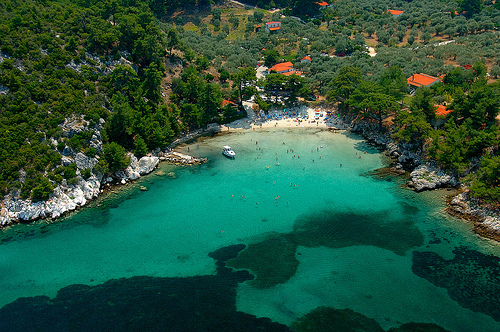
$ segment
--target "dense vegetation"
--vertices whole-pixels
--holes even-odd
[[[166,146],[184,130],[233,120],[242,114],[231,104],[221,108],[223,99],[239,102],[254,96],[261,109],[266,110],[284,94],[292,104],[302,97],[322,96],[339,105],[340,111],[374,122],[381,130],[394,130],[393,138],[410,145],[458,176],[468,175],[472,194],[490,203],[498,203],[500,196],[497,170],[499,133],[496,120],[500,105],[498,84],[490,80],[500,76],[500,44],[498,34],[500,23],[500,5],[486,1],[472,0],[461,1],[417,0],[410,2],[337,0],[327,8],[320,8],[316,1],[276,0],[249,0],[244,3],[266,9],[277,7],[283,10],[272,13],[256,8],[231,9],[221,1],[217,7],[206,0],[175,1],[157,0],[112,0],[46,1],[8,0],[0,3],[0,119],[0,188],[3,196],[16,187],[23,198],[46,199],[57,183],[77,183],[79,177],[88,178],[92,172],[112,172],[127,166],[126,150],[142,157],[150,150]],[[269,65],[290,60],[305,76],[271,74],[257,82],[254,69],[260,60]],[[419,72],[437,76],[444,75],[443,82],[428,89],[418,89],[414,96],[408,96],[406,77]],[[100,156],[99,164],[92,170],[78,170],[73,166],[64,166],[61,155],[68,149],[91,157]],[[63,132],[61,124],[80,119],[87,120],[89,125],[74,135]],[[282,24],[280,34],[270,34],[257,27],[270,20],[279,20]],[[445,104],[453,111],[444,119],[436,119],[434,104]],[[90,143],[96,129],[100,131],[105,146],[97,147]],[[387,8],[404,10],[398,19],[386,13]],[[377,55],[372,57],[367,54],[367,45],[376,48]],[[393,120],[392,128],[381,126],[388,116]],[[312,58],[310,63],[299,62],[306,54]],[[469,70],[463,69],[466,64],[475,65]],[[437,44],[446,40],[454,40],[446,44]]]

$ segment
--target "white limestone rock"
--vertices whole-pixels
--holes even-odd
[[[130,162],[129,167],[131,167],[131,169],[136,169],[138,164],[138,160],[136,156],[135,155],[131,153],[127,153],[128,158],[129,156]]]
[[[125,169],[125,173],[128,179],[132,181],[137,179],[141,177],[141,175],[135,169],[130,166],[129,166]]]
[[[81,170],[86,169],[91,169],[98,163],[98,159],[96,158],[91,158],[80,152],[75,155],[74,160],[77,166],[77,168]]]
[[[156,168],[159,162],[159,158],[157,157],[147,157],[145,156],[140,159],[137,166],[137,170],[140,175],[148,174],[149,173],[155,168]]]
[[[85,181],[82,181],[81,187],[82,191],[83,189],[84,197],[89,200],[93,198],[98,196],[100,192],[100,182],[98,178],[93,175],[90,178]]]
[[[436,167],[431,166],[427,164],[423,164],[418,167],[410,173],[411,182],[413,186],[416,191],[430,190],[446,186],[457,186],[457,180],[452,176],[446,173],[442,170]]]
[[[500,233],[500,220],[498,216],[492,217],[494,216],[487,216],[486,218],[485,216],[483,223],[481,223],[489,228],[487,229],[489,229],[498,233]]]
[[[66,167],[72,164],[73,162],[74,164],[74,159],[68,156],[63,155],[61,159],[62,164]]]

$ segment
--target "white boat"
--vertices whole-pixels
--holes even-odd
[[[222,154],[226,156],[226,157],[233,158],[235,157],[235,152],[233,151],[231,147],[226,145],[227,146],[223,146]]]

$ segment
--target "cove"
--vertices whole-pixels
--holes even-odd
[[[91,327],[112,324],[102,312],[129,315],[126,311],[114,310],[130,302],[158,306],[158,312],[183,312],[170,317],[196,321],[196,310],[205,324],[223,329],[230,320],[247,320],[270,330],[290,327],[302,317],[320,307],[329,307],[360,320],[361,314],[387,330],[410,322],[435,324],[451,331],[500,331],[498,315],[491,304],[497,303],[499,294],[488,280],[495,282],[500,251],[497,246],[472,234],[469,225],[443,213],[444,192],[433,192],[417,194],[402,187],[403,179],[371,177],[371,171],[388,165],[386,157],[358,136],[321,130],[272,128],[264,130],[242,130],[200,139],[178,148],[180,152],[210,159],[208,163],[190,168],[162,164],[156,172],[70,216],[50,224],[43,222],[15,226],[3,231],[0,248],[0,321],[23,317],[23,310],[40,308],[60,318],[69,315],[65,307],[81,310],[83,298],[102,298],[95,310],[104,318]],[[201,312],[196,306],[180,305],[195,297],[192,292],[221,304]],[[145,313],[136,317],[147,327],[160,329],[156,315]],[[238,245],[238,253],[222,260],[212,253]],[[457,294],[454,287],[481,289],[470,294],[472,302]],[[237,153],[234,161],[221,155],[222,145],[230,145]],[[434,269],[444,267],[445,273],[433,273]],[[206,317],[219,311],[210,322]],[[179,309],[167,309],[179,302]],[[148,187],[148,191],[139,191],[140,186]],[[121,291],[132,296],[117,296]]]

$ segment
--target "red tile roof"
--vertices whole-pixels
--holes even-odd
[[[311,56],[305,56],[305,57],[301,59],[301,61],[306,60],[311,61],[313,60],[309,57]]]
[[[408,84],[418,87],[423,86],[429,86],[440,81],[439,78],[438,78],[428,75],[420,73],[421,74],[415,74],[408,78],[407,81]]]
[[[393,15],[399,15],[403,13],[404,13],[404,11],[396,10],[388,10],[388,14],[389,13]]]
[[[223,100],[221,104],[222,109],[223,108],[229,104],[231,104],[233,106],[237,106],[237,104],[231,101],[227,100]]]
[[[271,30],[270,31],[280,30],[280,27],[271,27],[267,29]]]
[[[279,23],[277,24],[281,24],[281,22],[275,21],[271,22],[267,22],[266,25],[274,24]]]
[[[439,116],[445,116],[450,113],[454,111],[452,110],[447,110],[445,106],[441,105],[435,105],[437,108],[435,112],[436,115]]]
[[[321,6],[328,6],[328,3],[323,1],[324,2],[314,2],[317,4]]]
[[[280,74],[287,76],[295,75],[299,75],[300,77],[301,73],[300,71],[296,71],[295,68],[293,71],[285,72]]]
[[[283,63],[279,63],[270,68],[269,67],[269,72],[274,71],[275,71],[278,73],[283,71],[287,71],[294,68],[292,62],[285,62]]]

